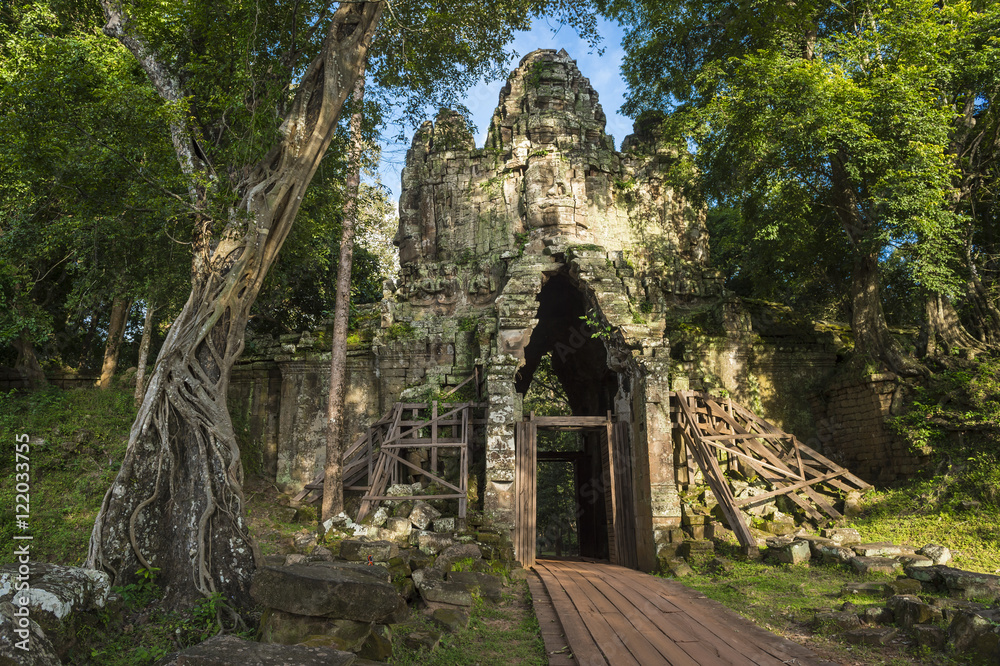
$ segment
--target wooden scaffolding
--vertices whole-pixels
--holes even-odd
[[[863,491],[872,488],[869,484],[801,442],[793,435],[786,433],[728,398],[721,398],[702,392],[679,391],[670,393],[672,418],[682,437],[686,452],[684,464],[692,475],[696,464],[716,497],[730,526],[743,546],[755,546],[756,542],[744,520],[741,508],[760,504],[780,495],[786,496],[810,517],[818,521],[844,517],[832,504],[837,494],[857,490]],[[737,500],[720,466],[720,460],[731,467],[739,463],[748,467],[771,486],[772,490]]]

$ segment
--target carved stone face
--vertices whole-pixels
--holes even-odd
[[[393,240],[394,245],[399,248],[399,257],[400,265],[405,265],[415,263],[419,257],[419,241],[417,237],[419,233],[418,229],[413,225],[408,223],[407,218],[401,216],[399,226],[396,234]]]

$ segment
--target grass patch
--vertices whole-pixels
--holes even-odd
[[[15,523],[16,475],[13,448],[16,436],[24,434],[30,435],[30,531],[34,537],[32,544],[32,560],[77,565],[85,560],[91,530],[104,494],[116,476],[124,456],[129,430],[136,414],[130,390],[64,390],[52,388],[43,391],[21,394],[0,392],[0,439],[3,443],[4,463],[0,469],[0,540],[11,544],[13,535],[20,532]],[[11,549],[4,549],[0,554],[0,564],[15,561]]]
[[[432,622],[424,616],[416,616],[398,629],[394,639],[394,654],[390,663],[402,666],[467,666],[471,659],[479,666],[506,666],[514,664],[543,666],[548,663],[537,620],[532,609],[530,596],[525,580],[514,583],[513,593],[506,593],[499,604],[492,604],[475,596],[468,627],[451,634],[444,634],[438,647],[431,652],[409,650],[402,645],[403,639],[410,631],[421,631],[433,628]]]
[[[837,635],[843,630],[832,625],[814,624],[817,612],[841,610],[847,601],[854,607],[849,610],[860,615],[868,608],[886,606],[886,597],[859,594],[840,597],[841,587],[850,582],[888,582],[896,577],[888,574],[864,576],[847,567],[814,563],[796,565],[778,564],[764,560],[738,561],[736,548],[717,544],[718,555],[731,560],[725,567],[712,566],[711,560],[697,560],[692,563],[695,573],[683,578],[680,582],[719,602],[761,627],[812,649],[822,658],[837,663],[873,666],[905,665],[942,666],[969,662],[954,661],[950,655],[932,652],[914,645],[912,641],[898,641],[876,648],[847,644]]]
[[[959,495],[953,492],[953,477],[938,477],[931,480],[919,481],[894,489],[871,491],[862,499],[863,515],[852,522],[866,540],[885,541],[919,547],[931,543],[937,543],[948,547],[952,551],[954,567],[991,574],[1000,573],[1000,509],[993,504],[968,505],[964,508]]]

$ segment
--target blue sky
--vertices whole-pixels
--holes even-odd
[[[622,139],[632,131],[632,121],[619,113],[627,89],[619,71],[623,54],[621,46],[622,30],[615,24],[600,19],[599,26],[604,54],[600,55],[578,36],[572,28],[564,26],[553,33],[553,25],[543,20],[536,20],[531,31],[519,32],[512,46],[517,56],[512,58],[506,70],[511,71],[523,56],[536,49],[565,49],[577,63],[583,75],[587,77],[598,94],[599,100],[607,117],[606,131],[614,137],[616,147],[620,146]],[[506,82],[506,75],[503,80],[479,84],[469,92],[464,102],[471,112],[476,131],[476,143],[479,148],[483,146],[491,117],[498,101],[500,90]],[[383,184],[391,190],[391,200],[397,203],[400,192],[400,174],[413,131],[407,132],[405,144],[387,142],[383,144],[381,175]]]

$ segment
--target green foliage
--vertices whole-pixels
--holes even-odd
[[[604,340],[606,341],[610,340],[615,329],[609,324],[604,323],[595,310],[585,315],[578,317],[585,323],[587,327],[591,329],[591,338]]]
[[[985,357],[977,362],[963,362],[953,358],[926,379],[914,383],[903,413],[891,419],[890,424],[916,451],[933,453],[942,469],[948,469],[953,498],[971,498],[1000,508],[1000,391],[1000,358]]]
[[[864,274],[854,268],[863,257],[879,261],[888,315],[898,324],[916,323],[924,292],[959,293],[979,261],[995,269],[996,218],[993,197],[971,183],[996,183],[996,147],[979,149],[976,142],[993,135],[998,124],[995,101],[1000,43],[995,39],[1000,13],[996,3],[868,0],[854,3],[790,3],[769,0],[751,5],[733,1],[605,0],[600,7],[626,27],[624,73],[630,88],[625,110],[635,116],[650,108],[662,112],[658,124],[664,137],[699,149],[694,157],[706,200],[716,208],[708,218],[714,263],[726,272],[729,287],[742,295],[776,300],[824,319],[847,316],[848,281]],[[979,241],[991,247],[980,255],[965,253]],[[858,321],[877,321],[874,310]],[[871,281],[857,289],[879,288]]]
[[[413,326],[407,322],[398,322],[389,326],[386,330],[384,336],[386,340],[391,341],[399,340],[413,337],[415,330]]]
[[[459,320],[458,329],[464,332],[475,332],[478,328],[478,318],[470,316],[469,317],[465,317]]]

